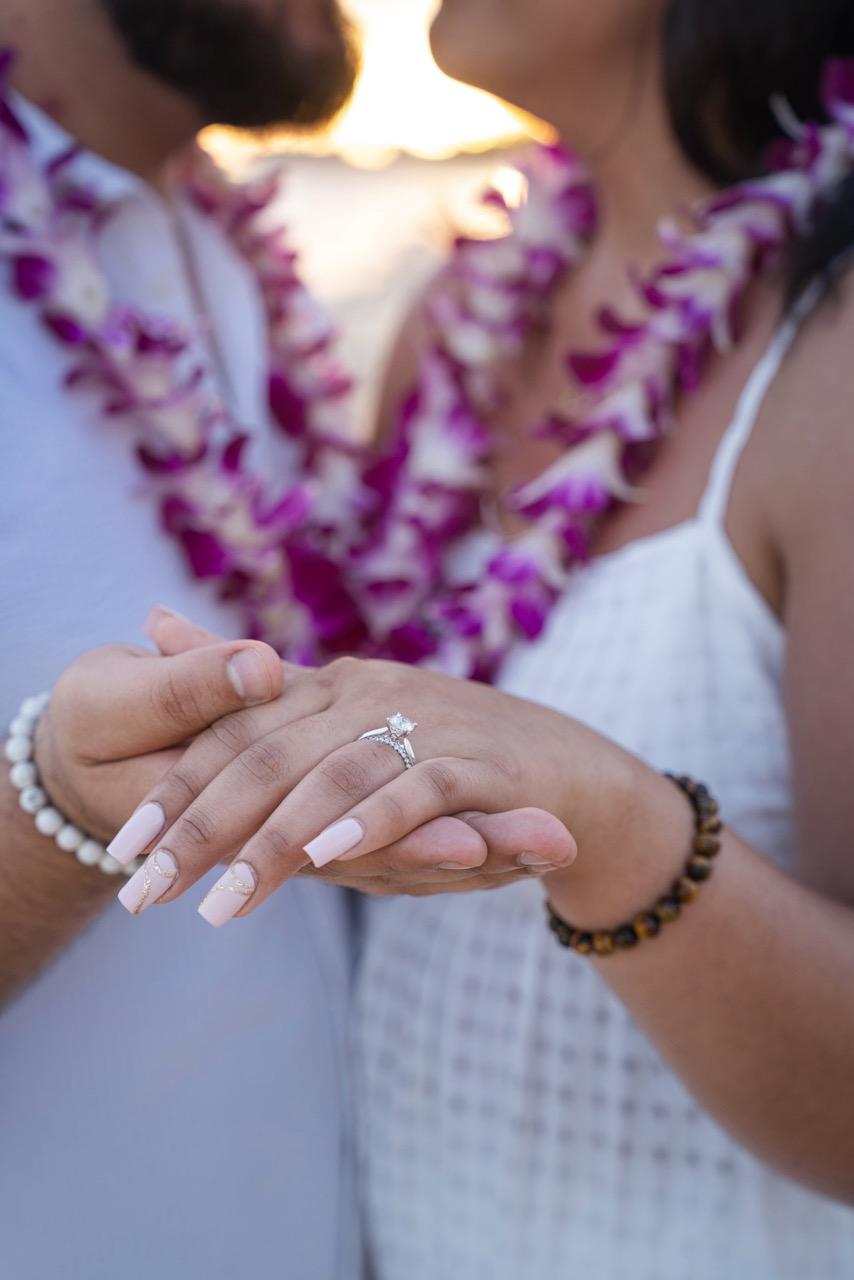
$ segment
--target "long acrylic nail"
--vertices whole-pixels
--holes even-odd
[[[144,864],[127,883],[118,895],[118,900],[132,915],[137,916],[160,900],[174,883],[178,875],[178,869],[176,861],[168,851],[160,849],[150,855]]]
[[[364,825],[356,819],[345,819],[330,827],[305,846],[305,850],[315,867],[320,869],[349,853],[363,840],[365,833]]]
[[[243,701],[248,705],[257,705],[265,702],[270,698],[271,684],[266,665],[260,654],[255,649],[246,649],[238,652],[229,660],[227,670],[232,684]]]
[[[235,917],[245,907],[257,888],[256,876],[251,866],[243,862],[238,862],[233,864],[212,888],[198,908],[199,913],[213,928],[221,928]]]
[[[166,816],[162,806],[153,802],[144,805],[134,813],[128,821],[120,830],[107,848],[107,852],[123,865],[127,865],[142,853],[162,832],[166,823]]]

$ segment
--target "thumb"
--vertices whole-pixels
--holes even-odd
[[[222,638],[206,630],[181,614],[160,605],[155,605],[148,614],[144,624],[145,633],[163,656],[172,656],[220,642]]]
[[[510,855],[531,854],[553,866],[570,866],[578,856],[578,848],[574,838],[563,822],[548,812],[534,807],[496,814],[469,812],[457,815],[465,822],[485,841],[491,858],[503,858]]]
[[[143,628],[148,637],[155,644],[162,656],[175,656],[194,650],[224,643],[224,638],[207,630],[179,613],[162,605],[154,605],[146,618]],[[285,677],[303,672],[308,668],[281,659]]]
[[[159,657],[145,651],[124,646],[111,646],[88,652],[67,671],[58,684],[51,700],[52,714],[62,718],[81,756],[93,760],[115,760],[153,752],[185,742],[227,714],[278,698],[283,686],[283,666],[274,650],[259,641],[218,642],[174,656]]]

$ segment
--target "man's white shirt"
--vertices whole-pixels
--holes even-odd
[[[112,905],[0,1017],[0,1272],[16,1280],[196,1280],[355,1280],[360,1275],[350,1139],[346,1031],[350,960],[347,902],[333,890],[301,882],[288,886],[250,920],[214,933],[195,913],[204,885],[173,905],[135,920]],[[161,531],[124,427],[100,419],[90,399],[63,389],[69,356],[0,277],[0,715],[8,722],[23,697],[47,687],[78,653],[111,640],[142,641],[141,623],[153,602],[171,605],[221,634],[237,635],[240,620],[190,576],[178,550]],[[187,206],[171,207],[135,177],[89,154],[74,162],[114,206],[103,240],[103,256],[115,297],[190,325],[198,320],[196,280],[214,327],[221,389],[252,434],[255,458],[274,467],[284,456],[265,414],[265,333],[260,298],[243,263],[213,225]],[[69,144],[59,128],[28,104],[20,104],[39,151],[52,156]],[[45,840],[45,858],[63,856]]]

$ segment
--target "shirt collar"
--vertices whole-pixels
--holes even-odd
[[[79,146],[72,162],[72,171],[77,178],[94,187],[101,199],[110,203],[145,194],[154,194],[152,188],[139,176],[80,146],[76,139],[49,115],[20,94],[13,92],[11,96],[14,111],[29,136],[34,155],[39,162],[46,163]]]

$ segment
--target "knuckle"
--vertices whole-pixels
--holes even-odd
[[[345,655],[334,660],[324,669],[328,678],[332,683],[336,683],[340,680],[346,682],[355,675],[365,663],[350,655]]]
[[[209,731],[214,739],[218,743],[234,756],[238,756],[251,745],[252,740],[248,726],[246,712],[226,716],[212,725]]]
[[[444,805],[452,805],[456,803],[460,794],[460,783],[459,778],[451,765],[440,761],[430,761],[421,766],[422,780],[440,802]]]
[[[262,851],[276,861],[292,861],[301,851],[286,830],[275,822],[270,821],[266,824],[257,837]]]
[[[317,687],[331,700],[335,682],[335,661],[318,668],[312,672],[311,678]],[[286,681],[286,691],[288,686],[295,687],[299,678],[290,677],[290,681]]]
[[[360,658],[348,654],[336,659],[325,668],[330,684],[340,692],[342,689],[363,691],[367,685],[376,690],[384,690],[388,693],[400,683],[400,671],[397,664],[381,660]]]
[[[42,719],[42,725],[50,723],[52,731],[66,746],[68,750],[75,753],[80,749],[83,755],[87,742],[93,750],[86,754],[97,754],[103,727],[92,713],[93,709],[86,682],[78,678],[80,669],[76,664],[62,675],[53,688],[49,705]]]
[[[209,815],[201,808],[197,804],[181,818],[176,828],[176,842],[191,850],[207,851],[214,842],[215,826]]]
[[[251,744],[240,756],[241,764],[253,779],[265,787],[275,786],[282,782],[286,772],[286,759],[281,748],[262,740]]]
[[[349,800],[360,798],[369,791],[371,786],[367,769],[364,765],[348,754],[338,754],[327,759],[320,767],[321,774],[331,787]]]
[[[69,707],[73,707],[77,694],[82,663],[80,659],[63,672],[56,681],[51,692],[50,708],[54,714],[58,715]]]
[[[169,672],[163,683],[156,686],[154,693],[155,712],[168,723],[182,730],[191,724],[205,721],[205,717],[198,688],[191,682],[182,681],[173,672]]]
[[[197,798],[200,788],[198,780],[183,762],[179,762],[171,770],[166,780],[166,784],[170,793],[169,799],[173,799],[177,805],[190,803]]]
[[[386,830],[398,831],[407,827],[407,813],[401,801],[392,794],[381,794],[375,797],[374,802],[378,807],[380,820]]]
[[[520,783],[522,774],[521,764],[515,757],[501,752],[488,752],[482,758],[482,762],[495,776],[502,785],[514,788]]]

